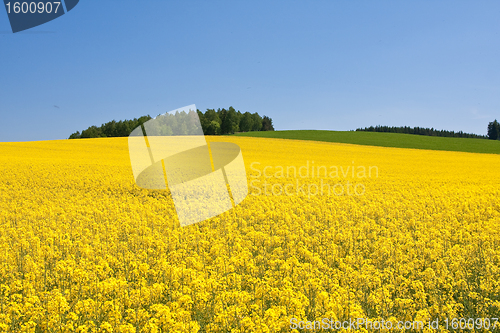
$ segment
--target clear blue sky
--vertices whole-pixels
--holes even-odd
[[[74,132],[115,119],[128,119],[148,114],[152,116],[194,103],[200,109],[229,107],[271,116],[276,129],[319,129],[348,130],[371,125],[418,126],[486,134],[487,123],[500,116],[500,1],[238,1],[82,0],[72,11],[56,20],[21,33],[12,34],[5,9],[0,8],[0,114],[2,126],[0,141],[64,139]]]

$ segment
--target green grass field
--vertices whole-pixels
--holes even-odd
[[[466,138],[439,137],[405,134],[356,131],[337,131],[315,130],[290,130],[286,131],[273,131],[253,132],[237,133],[236,136],[243,136],[303,140],[307,140],[331,142],[378,146],[389,147],[408,148],[438,150],[455,151],[481,153],[500,154],[500,141],[483,139]]]

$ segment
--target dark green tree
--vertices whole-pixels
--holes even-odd
[[[219,114],[214,110],[216,109],[207,109],[204,116],[205,116],[205,118],[207,125],[212,121],[215,121],[219,123],[219,128],[222,123],[221,118],[220,120]]]
[[[219,107],[216,112],[220,120],[221,130],[221,134],[226,134],[228,133],[224,131],[225,122],[225,118],[227,114],[227,110],[224,108],[220,109]]]
[[[239,126],[240,131],[245,132],[251,131],[253,127],[253,117],[251,113],[249,112],[245,112],[242,116],[240,121]]]
[[[116,128],[115,126],[116,132],[116,136],[118,137],[122,137],[127,136],[131,133],[132,129],[130,129],[128,123],[125,121],[120,121],[116,123]]]
[[[219,135],[221,132],[220,125],[217,121],[213,120],[212,120],[209,125],[208,124],[207,131],[203,133],[205,134],[208,135]]]
[[[265,115],[262,119],[262,131],[274,131],[274,126],[273,128],[272,120],[270,117],[266,116]]]
[[[95,126],[92,126],[87,129],[82,131],[80,138],[96,138],[104,136],[100,128],[99,128]]]
[[[208,127],[209,122],[207,120],[204,114],[199,110],[197,110],[197,112],[203,132],[206,134],[206,131]]]
[[[76,139],[81,138],[81,135],[79,131],[76,132],[70,135],[69,139]]]
[[[500,129],[500,125],[497,121],[496,118],[494,121],[489,123],[488,126],[488,130],[487,134],[489,139],[492,140],[497,140],[499,137]]]
[[[222,109],[221,114],[223,115],[222,118],[221,133],[222,135],[227,134],[233,134],[238,131],[239,131],[238,116],[234,108],[230,107],[227,111],[224,109]]]
[[[112,121],[107,123],[101,126],[102,130],[102,131],[106,136],[107,137],[112,137],[116,136],[116,121],[114,120]]]
[[[262,128],[262,117],[257,113],[253,113],[252,116],[253,120],[252,131],[260,131]]]
[[[238,127],[237,131],[241,131],[240,127],[239,126],[241,122],[243,115],[239,110],[237,111],[236,112],[236,123],[238,126]],[[231,107],[229,108],[234,110],[234,108]]]

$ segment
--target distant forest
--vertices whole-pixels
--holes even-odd
[[[227,109],[209,109],[204,113],[199,110],[197,110],[203,132],[206,135],[220,135],[233,134],[236,132],[261,131],[274,131],[271,117],[261,116],[257,113],[244,112],[236,111],[232,106]],[[111,121],[101,125],[100,127],[95,126],[91,126],[81,132],[78,131],[70,135],[69,139],[108,137],[127,137],[136,128],[153,118],[149,115],[129,120]],[[182,112],[179,118],[189,120],[189,115],[182,116]],[[182,135],[182,133],[172,133],[168,131],[165,133],[178,134]]]
[[[433,128],[413,127],[414,128],[405,126],[397,127],[381,126],[379,125],[374,127],[373,126],[362,128],[357,128],[356,131],[381,132],[399,133],[408,134],[424,135],[429,136],[450,137],[471,138],[488,139],[488,136],[473,134],[469,133],[465,133],[461,131],[457,132],[444,130],[438,130]]]

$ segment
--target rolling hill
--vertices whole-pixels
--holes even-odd
[[[468,152],[479,153],[500,154],[500,141],[496,140],[492,140],[469,138],[439,137],[392,133],[369,132],[357,131],[338,131],[316,130],[289,130],[285,131],[262,131],[238,133],[234,135],[241,136],[303,140],[331,142],[388,147],[406,148]]]

